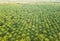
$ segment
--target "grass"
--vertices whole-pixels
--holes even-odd
[[[60,4],[56,4],[58,3],[54,4],[32,4],[34,5],[30,4],[0,4],[0,41],[60,41]]]

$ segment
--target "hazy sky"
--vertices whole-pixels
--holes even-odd
[[[60,0],[0,0],[0,2],[32,2],[43,1],[60,1]]]

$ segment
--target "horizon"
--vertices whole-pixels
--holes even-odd
[[[4,3],[9,2],[7,3],[12,2],[18,2],[16,3],[25,2],[60,2],[60,0],[0,0],[0,3]]]

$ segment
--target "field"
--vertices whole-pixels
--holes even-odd
[[[60,4],[54,3],[56,4],[0,4],[0,41],[60,41]]]

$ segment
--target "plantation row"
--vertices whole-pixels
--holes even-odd
[[[24,5],[17,4],[13,5],[0,5],[0,41],[60,41],[60,7],[59,9],[60,5],[45,5],[47,4],[43,5],[36,5],[38,4],[34,5]]]

